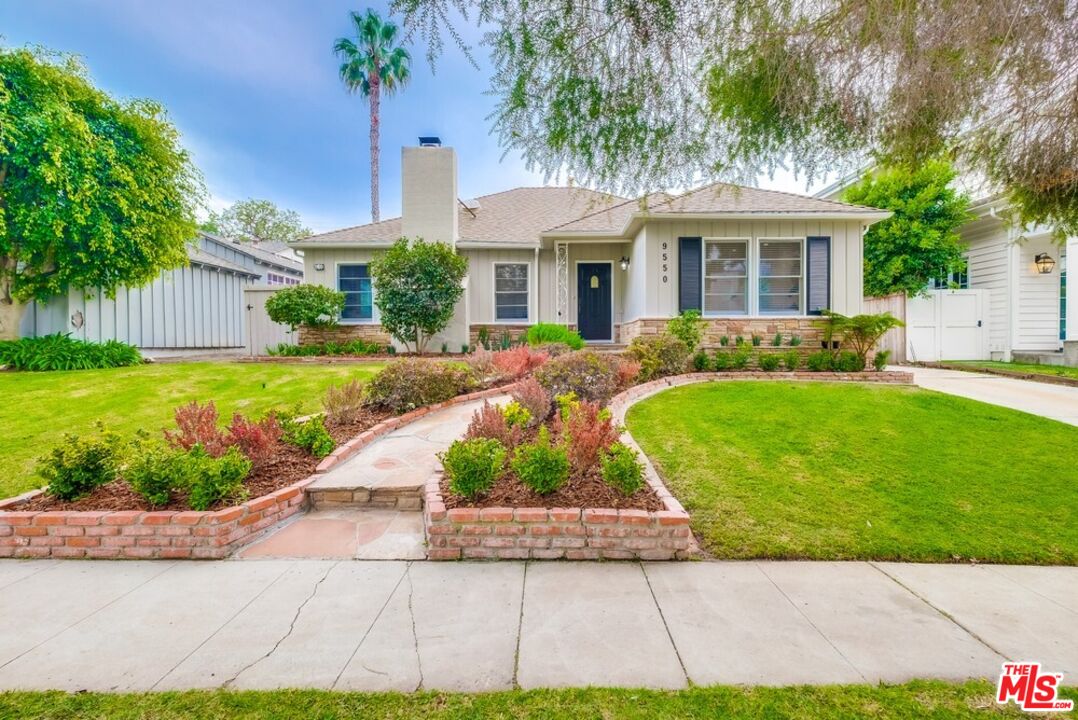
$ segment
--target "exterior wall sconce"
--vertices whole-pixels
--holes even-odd
[[[620,266],[621,270],[626,271],[628,270],[630,262],[630,258],[626,256],[622,256],[620,260]]]
[[[321,272],[325,270],[325,264],[323,263],[315,263],[313,267],[315,271]]]
[[[1040,253],[1035,256],[1035,263],[1040,274],[1050,274],[1054,269],[1056,262],[1053,258],[1046,253]]]

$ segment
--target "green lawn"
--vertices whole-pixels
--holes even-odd
[[[677,387],[639,403],[628,411],[627,425],[691,516],[693,527],[709,551],[723,558],[780,558],[942,561],[965,559],[1009,563],[1078,564],[1078,428],[1015,411],[915,388],[823,383],[725,382]]]
[[[0,693],[0,717],[131,720],[291,718],[360,718],[364,720],[424,718],[439,720],[470,720],[474,718],[515,720],[683,718],[693,720],[713,720],[719,718],[825,720],[864,718],[875,720],[921,720],[971,718],[1029,717],[1011,705],[996,706],[991,683],[981,681],[953,684],[941,682],[916,681],[902,685],[767,688],[713,687],[670,692],[648,690],[602,689],[517,691],[480,694],[419,693],[338,693],[322,691],[283,691],[259,692],[198,691],[178,693],[127,694],[87,693]],[[1061,695],[1074,698],[1072,690]],[[1066,719],[1072,713],[1054,715]]]
[[[235,411],[258,414],[275,407],[289,407],[298,402],[307,410],[317,410],[326,387],[352,377],[367,378],[384,364],[270,364],[194,362],[190,363],[166,363],[102,370],[36,373],[0,372],[0,429],[0,498],[40,486],[40,479],[33,475],[35,460],[60,441],[63,432],[79,433],[92,429],[93,422],[100,419],[113,429],[129,434],[142,427],[154,432],[170,424],[174,407],[192,400],[215,401],[223,418]]]
[[[975,368],[983,368],[1025,373],[1048,375],[1078,379],[1078,367],[1057,366],[1049,365],[1007,362],[991,361],[947,361],[947,365],[960,365]]]

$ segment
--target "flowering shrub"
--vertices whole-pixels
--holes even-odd
[[[201,406],[196,400],[176,408],[174,415],[177,431],[164,430],[164,436],[170,445],[187,451],[199,444],[209,455],[216,457],[222,455],[228,448],[230,444],[224,433],[218,426],[218,412],[213,400]]]
[[[384,407],[396,413],[402,413],[416,408],[449,400],[474,386],[475,380],[470,370],[462,369],[450,363],[418,358],[408,358],[393,362],[378,373],[368,382],[366,394],[369,403]]]
[[[365,402],[364,388],[362,383],[354,379],[343,384],[330,386],[327,390],[323,399],[323,406],[327,420],[333,423],[347,424],[355,421],[363,409]]]
[[[518,404],[530,413],[529,425],[533,426],[545,421],[550,414],[552,406],[550,397],[540,384],[533,378],[528,378],[520,383],[511,393],[514,402]]]
[[[616,443],[620,435],[620,430],[613,422],[610,412],[601,408],[598,403],[567,401],[563,407],[563,411],[555,417],[553,424],[557,437],[567,445],[569,460],[574,473],[578,475],[584,475],[599,465],[600,453]]]
[[[509,423],[501,408],[488,402],[485,403],[474,413],[464,436],[466,440],[479,438],[496,440],[506,448],[513,448],[523,440],[523,426]]]
[[[525,345],[521,345],[512,348],[495,352],[492,359],[494,367],[503,376],[515,379],[525,376],[544,364],[549,359],[545,353],[537,352]]]
[[[254,468],[260,467],[272,459],[276,445],[280,441],[283,431],[274,415],[269,415],[257,422],[248,419],[237,412],[233,417],[227,432],[227,441],[230,445],[238,448],[251,462]]]
[[[611,398],[618,388],[619,376],[614,366],[616,359],[603,357],[592,351],[584,350],[570,353],[553,359],[547,362],[535,372],[535,378],[551,397],[573,392],[582,399],[604,404]]]

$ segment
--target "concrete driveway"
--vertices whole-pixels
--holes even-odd
[[[897,369],[913,372],[915,384],[924,388],[1001,406],[1045,417],[1073,425],[1078,425],[1078,388],[1003,377],[996,375],[931,368],[903,367]]]
[[[7,561],[0,563],[0,688],[127,691],[225,687],[240,688],[314,687],[359,690],[434,690],[483,691],[518,687],[613,686],[680,688],[689,684],[807,684],[899,682],[914,678],[996,678],[1003,660],[1041,660],[1048,670],[1078,679],[1078,568],[863,563],[737,562],[659,563],[456,563],[277,561],[169,562]]]

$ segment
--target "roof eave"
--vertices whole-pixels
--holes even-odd
[[[322,242],[315,241],[307,242],[300,240],[289,244],[292,248],[301,249],[383,249],[392,247],[394,241],[376,241],[368,242],[344,241]]]

